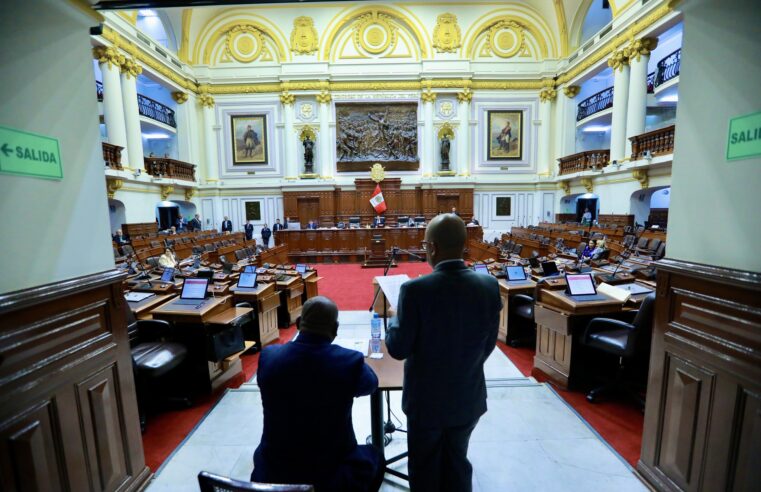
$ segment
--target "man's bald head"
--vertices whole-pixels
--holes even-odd
[[[336,338],[338,325],[338,309],[336,304],[329,298],[322,296],[315,296],[306,301],[302,308],[302,313],[300,317],[297,321],[297,326],[300,331],[308,332],[324,336],[332,339]]]
[[[465,225],[461,218],[454,214],[442,214],[433,218],[430,222],[426,230],[425,237],[428,244],[428,262],[433,266],[439,262],[450,259],[461,259],[465,247],[465,243],[467,235]]]

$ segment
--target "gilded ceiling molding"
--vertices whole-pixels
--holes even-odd
[[[133,10],[127,11],[121,10],[117,11],[117,15],[126,21],[133,26],[137,26],[136,25],[138,14],[138,10]]]
[[[531,10],[527,11],[508,9],[500,9],[484,15],[471,26],[466,34],[461,53],[462,58],[471,59],[475,56],[476,48],[483,34],[487,33],[488,38],[486,42],[490,51],[503,58],[509,58],[520,53],[525,44],[525,35],[527,31],[535,41],[539,48],[538,59],[558,57],[554,43],[553,32],[542,18]],[[481,23],[477,24],[481,19],[487,19]]]
[[[397,37],[395,32],[397,24],[407,30],[415,40],[422,59],[428,59],[431,51],[427,43],[429,37],[424,31],[424,25],[415,19],[413,13],[408,14],[398,9],[384,5],[369,5],[349,12],[343,11],[330,21],[320,45],[319,60],[324,61],[330,61],[337,36],[346,29],[353,29],[355,38],[358,44],[369,53],[377,54],[388,50]],[[380,37],[381,31],[385,31],[385,37]]]
[[[437,52],[444,53],[450,53],[454,52],[461,47],[461,31],[457,21],[457,17],[453,14],[449,13],[445,13],[438,16],[433,32],[433,46]]]
[[[645,37],[638,39],[633,39],[627,47],[625,48],[627,57],[630,60],[640,61],[641,56],[647,56],[658,46],[658,38]]]
[[[181,75],[168,66],[165,61],[161,61],[141,49],[121,36],[111,28],[104,26],[101,36],[105,39],[134,58],[141,63],[170,80],[181,88],[196,92],[198,91],[197,84],[192,80]]]
[[[187,8],[182,10],[181,23],[181,28],[180,45],[178,51],[178,57],[181,62],[186,63],[190,62],[189,55],[188,57],[191,22],[192,16],[192,8]]]
[[[203,56],[200,63],[207,65],[212,65],[212,54],[221,38],[225,38],[229,49],[232,42],[233,46],[232,54],[238,52],[237,60],[243,59],[242,63],[247,63],[266,53],[266,40],[272,41],[276,49],[279,62],[288,61],[288,53],[280,39],[276,36],[270,28],[264,24],[250,19],[238,19],[219,26],[204,43]],[[239,42],[245,43],[241,46],[237,46]],[[197,43],[203,39],[199,37]],[[193,61],[198,63],[197,58]]]
[[[620,46],[624,45],[632,39],[673,11],[673,6],[672,2],[667,2],[640,19],[632,23],[629,27],[595,51],[589,55],[584,57],[582,61],[567,71],[558,76],[557,83],[561,85],[574,79],[596,64],[616,50]]]
[[[580,92],[580,86],[576,85],[571,85],[563,88],[563,92],[565,96],[572,99],[573,98]]]
[[[493,90],[541,90],[544,86],[542,80],[536,79],[529,79],[525,80],[480,80],[472,82],[472,89]]]
[[[569,36],[563,0],[554,0],[554,5],[559,31],[560,51],[559,55],[562,57],[568,56],[569,52]]]
[[[294,25],[290,40],[290,47],[291,51],[301,54],[312,54],[318,50],[318,32],[314,26],[314,22],[311,17],[301,16],[294,19]]]
[[[172,92],[172,97],[178,104],[182,104],[186,102],[188,99],[188,94],[184,92],[180,91],[174,91],[176,92]]]

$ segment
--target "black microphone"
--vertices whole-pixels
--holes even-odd
[[[425,261],[425,258],[422,257],[409,251],[402,249],[397,246],[393,246],[392,249],[394,254],[398,254],[400,252],[404,253],[411,257],[412,257],[420,261]]]

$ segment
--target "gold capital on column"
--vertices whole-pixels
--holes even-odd
[[[172,96],[175,101],[179,104],[181,104],[185,103],[188,99],[188,94],[184,92],[180,91],[174,91],[176,92],[172,92]]]
[[[570,181],[562,181],[558,183],[566,196],[567,195],[570,194],[571,186],[571,185]]]
[[[641,38],[636,40],[632,40],[628,47],[625,49],[627,58],[630,60],[634,60],[639,61],[641,56],[650,54],[658,45],[658,38]]]
[[[645,189],[649,187],[649,178],[648,173],[646,169],[636,169],[632,171],[632,177],[640,183],[641,189]]]
[[[143,70],[141,65],[134,59],[129,58],[125,58],[121,66],[121,72],[126,74],[127,78],[132,77],[136,77],[141,74]]]
[[[546,88],[541,91],[539,95],[541,103],[542,102],[551,102],[555,99],[557,95],[557,91],[553,89],[547,88]]]
[[[295,100],[295,96],[286,90],[280,94],[280,100],[283,105],[290,105],[294,104]]]
[[[423,102],[428,102],[433,103],[436,99],[437,95],[438,94],[434,93],[430,88],[425,90],[421,93],[421,98]]]
[[[174,191],[174,187],[171,185],[162,185],[161,188],[161,196],[162,200],[166,200]]]
[[[116,191],[121,188],[122,188],[123,184],[123,180],[119,179],[113,180],[107,180],[107,191],[109,199],[113,199]]]
[[[468,102],[472,101],[473,93],[470,88],[466,87],[460,92],[456,94],[459,102]]]
[[[97,46],[93,48],[93,56],[101,63],[108,63],[109,68],[117,67],[121,67],[125,60],[125,57],[119,53],[116,47]]]
[[[200,94],[198,97],[198,101],[201,106],[207,108],[213,108],[215,104],[214,98],[210,95],[207,93],[203,93],[205,94]]]
[[[193,188],[186,188],[184,194],[186,201],[190,201],[195,194],[195,189]]]
[[[317,102],[323,104],[327,104],[331,102],[332,98],[330,92],[326,90],[322,90],[316,97]]]
[[[628,50],[626,49],[620,49],[613,52],[608,60],[608,66],[614,69],[614,71],[619,70],[623,70],[624,66],[629,65]]]
[[[580,86],[572,85],[570,86],[566,86],[563,90],[564,95],[568,97],[569,98],[574,98],[580,91]]]

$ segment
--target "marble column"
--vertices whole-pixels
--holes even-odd
[[[217,183],[219,180],[219,172],[217,154],[217,147],[215,125],[216,127],[215,102],[212,96],[205,92],[199,95],[198,100],[202,108],[203,129],[204,137],[204,147],[206,183]]]
[[[423,177],[431,177],[437,170],[434,169],[435,144],[433,120],[433,106],[437,96],[429,89],[421,94],[421,98],[423,102],[424,123],[423,136],[423,150],[421,158],[421,169]]]
[[[470,132],[469,129],[470,115],[469,107],[473,94],[468,87],[457,94],[458,102],[458,108],[459,126],[457,130],[457,155],[456,170],[459,176],[470,176],[469,149]]]
[[[630,137],[644,133],[647,108],[647,89],[648,63],[651,51],[656,48],[658,40],[654,38],[644,38],[633,41],[627,49],[630,69],[630,77],[627,110],[625,154],[629,158],[632,152]]]
[[[537,155],[537,175],[544,177],[551,175],[552,145],[551,138],[552,134],[551,127],[553,104],[558,92],[552,87],[544,88],[540,93],[540,112],[539,116],[541,123],[539,134],[539,143]]]
[[[580,90],[579,86],[572,85],[563,88],[564,97],[556,99],[556,118],[554,124],[556,131],[553,163],[551,169],[552,173],[557,175],[559,171],[557,159],[569,155],[576,153],[576,124],[577,104],[575,98],[578,94]]]
[[[120,76],[121,65],[124,61],[124,57],[113,47],[98,46],[93,49],[93,55],[98,61],[102,76],[104,117],[108,141],[109,143],[123,147],[122,154],[122,165],[129,168],[129,152],[127,146],[125,119]]]
[[[285,179],[290,180],[296,180],[301,172],[298,168],[298,164],[295,151],[297,147],[297,141],[294,128],[295,114],[295,109],[294,104],[295,100],[295,96],[286,91],[280,94],[280,100],[282,104],[284,113],[284,151],[285,165],[284,167]]]
[[[610,151],[610,158],[611,162],[615,160],[620,163],[626,157],[626,126],[627,118],[626,113],[628,105],[630,70],[626,50],[618,50],[612,54],[607,63],[614,69],[614,86],[612,120]]]
[[[142,72],[142,68],[136,61],[126,58],[121,68],[121,77],[122,101],[124,109],[124,113],[129,166],[134,169],[144,169],[145,164],[143,150],[139,110],[138,111],[136,80],[138,75]]]
[[[329,91],[323,91],[316,97],[319,104],[319,150],[320,157],[319,162],[315,162],[314,172],[321,176],[332,175],[330,164],[332,159],[333,143],[330,133],[330,104],[332,99]]]

